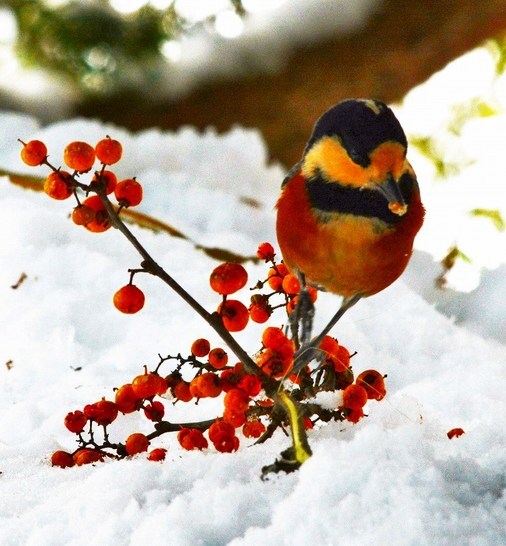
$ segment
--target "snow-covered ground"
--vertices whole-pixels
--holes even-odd
[[[334,331],[340,342],[358,354],[352,362],[356,371],[374,367],[387,375],[387,398],[366,408],[369,416],[356,425],[331,424],[309,432],[313,455],[297,473],[260,480],[261,466],[271,463],[288,442],[280,432],[262,446],[242,445],[238,453],[183,452],[172,435],[161,436],[153,447],[166,447],[169,455],[163,464],[146,461],[145,456],[64,470],[50,466],[49,457],[55,449],[74,449],[73,438],[62,425],[65,414],[113,393],[112,389],[132,379],[145,365],[157,364],[157,354],[185,352],[195,337],[207,336],[215,346],[219,342],[206,325],[153,277],[138,280],[148,299],[144,311],[134,316],[122,316],[112,307],[111,295],[128,280],[126,269],[139,265],[135,252],[115,230],[96,236],[74,226],[68,218],[69,203],[52,201],[42,194],[22,189],[0,179],[0,545],[114,544],[231,545],[275,544],[306,545],[497,545],[506,543],[506,450],[504,430],[506,379],[504,232],[490,231],[485,219],[466,217],[467,206],[505,209],[503,144],[506,140],[504,105],[499,104],[497,115],[477,120],[444,149],[473,150],[471,165],[445,181],[435,179],[428,162],[413,149],[413,159],[429,214],[407,277],[350,311]],[[56,164],[68,140],[97,141],[107,133],[123,142],[125,153],[117,169],[119,176],[137,176],[144,186],[145,198],[139,209],[176,226],[199,243],[253,254],[259,241],[274,240],[274,206],[283,170],[267,163],[267,153],[259,133],[237,129],[225,135],[199,134],[188,127],[175,134],[152,130],[137,134],[96,122],[78,120],[41,127],[31,117],[0,113],[0,169],[34,174],[20,163],[18,137],[44,139]],[[133,227],[134,231],[161,264],[210,310],[219,303],[206,284],[215,263],[187,241]],[[429,252],[439,259],[460,234],[458,242],[474,261],[473,274],[488,266],[477,289],[469,294],[438,292],[431,288],[436,270]],[[421,108],[423,121],[431,114],[443,125],[445,121],[422,92],[422,98],[410,97],[397,111],[410,136],[430,130],[417,124],[412,112]],[[213,417],[218,401],[166,408],[171,418]],[[119,441],[147,426],[137,414],[114,422],[110,434]],[[317,323],[323,325],[339,302],[325,293],[318,300]],[[257,351],[262,325],[236,335],[248,350]],[[247,264],[251,280],[265,277],[264,267]],[[446,432],[457,426],[466,430],[463,436],[449,441]],[[250,207],[242,197],[255,198],[262,206]],[[11,288],[23,272],[28,276],[16,290]]]

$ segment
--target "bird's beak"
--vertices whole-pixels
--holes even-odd
[[[388,175],[387,179],[383,182],[375,185],[374,188],[382,194],[388,200],[388,207],[391,212],[399,216],[403,216],[407,211],[408,207],[402,195],[398,184],[392,175]]]

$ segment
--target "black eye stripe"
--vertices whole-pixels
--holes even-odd
[[[403,217],[390,212],[386,199],[379,191],[354,187],[341,184],[337,182],[327,182],[319,173],[306,182],[306,187],[311,205],[315,209],[324,212],[333,212],[378,219],[389,225],[396,225]],[[404,173],[399,182],[401,193],[408,205],[411,199],[412,191],[416,184],[416,179],[408,173]]]

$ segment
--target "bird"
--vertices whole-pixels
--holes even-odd
[[[311,301],[303,297],[306,284],[342,296],[342,304],[327,326],[317,338],[311,341],[311,347],[316,347],[344,313],[361,299],[378,293],[394,282],[404,271],[412,254],[414,238],[422,226],[425,213],[415,172],[406,157],[408,145],[404,131],[392,110],[384,103],[375,99],[347,99],[330,108],[317,120],[300,160],[288,173],[282,183],[280,196],[277,202],[276,234],[279,247],[284,263],[291,272],[297,274],[302,284],[300,312],[309,314],[309,325],[301,319],[303,328],[302,340],[307,342],[312,323]],[[299,362],[297,368],[301,368],[306,362]]]

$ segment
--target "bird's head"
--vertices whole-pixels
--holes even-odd
[[[414,179],[414,174],[406,159],[407,139],[400,124],[390,108],[380,101],[369,99],[349,99],[338,104],[323,114],[316,123],[311,137],[306,146],[301,164],[302,172],[308,179],[318,176],[330,183],[334,183],[363,190],[373,190],[378,192],[387,200],[389,210],[396,215],[401,216],[407,212],[407,204],[403,195],[402,187],[407,173]]]

